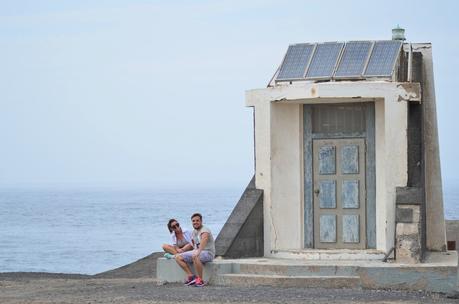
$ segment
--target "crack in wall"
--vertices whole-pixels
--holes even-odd
[[[271,200],[270,202],[270,213],[269,211],[270,220],[272,235],[274,235],[273,244],[274,242],[274,248],[278,249],[277,248],[277,238],[278,240],[276,229],[274,223],[273,210],[273,206]],[[273,247],[272,245],[271,248]]]

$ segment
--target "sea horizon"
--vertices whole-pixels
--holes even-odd
[[[176,218],[185,228],[192,229],[188,217],[195,212],[201,212],[204,217],[204,224],[210,227],[216,237],[242,194],[245,187],[207,187],[186,189],[178,187],[161,188],[147,187],[61,187],[53,189],[49,187],[20,187],[0,188],[0,222],[2,226],[0,230],[0,272],[47,272],[95,274],[122,266],[161,250],[161,244],[169,242],[170,238],[166,225],[169,218]],[[445,220],[459,220],[459,189],[456,185],[444,184],[444,198]]]

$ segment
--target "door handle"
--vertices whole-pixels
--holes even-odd
[[[320,190],[319,189],[315,189],[314,192],[317,196],[320,192]]]

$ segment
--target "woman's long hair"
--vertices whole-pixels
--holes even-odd
[[[168,222],[167,226],[170,233],[174,232],[173,231],[171,227],[171,225],[173,222],[177,222],[177,220],[175,219],[170,219]]]

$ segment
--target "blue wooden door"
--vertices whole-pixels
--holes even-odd
[[[340,248],[357,249],[364,249],[366,245],[366,206],[365,171],[365,138],[347,138],[345,139],[313,139],[313,185],[314,193],[313,197],[314,213],[314,247],[326,249]]]

